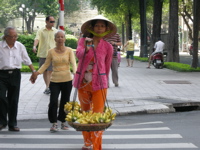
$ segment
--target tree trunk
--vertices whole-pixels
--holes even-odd
[[[128,29],[129,33],[128,38],[131,37],[132,39],[132,25],[131,18],[132,16],[129,9],[128,20]]]
[[[124,33],[124,23],[122,23],[122,45],[126,44],[125,43],[124,38],[125,38]]]
[[[169,42],[168,46],[167,50],[168,49],[167,61],[170,62],[179,62],[179,53],[178,36],[178,0],[170,0],[170,12],[169,17],[170,15],[169,20],[169,37],[168,42]]]
[[[151,54],[155,43],[160,36],[161,38],[160,33],[161,35],[161,30],[162,16],[162,12],[163,0],[154,0],[154,8],[153,23],[153,31],[151,41],[149,54],[150,52]]]
[[[200,1],[198,0],[194,0],[193,3],[193,13],[194,17],[193,28],[193,56],[192,63],[191,67],[196,68],[198,67],[198,44],[199,28],[199,17],[200,13],[199,9],[200,5]]]
[[[125,41],[128,41],[129,33],[129,24],[128,26],[129,22],[129,18],[127,13],[125,16],[125,20],[126,32],[126,37]]]
[[[147,32],[146,17],[146,0],[139,0],[140,12],[140,16],[141,32],[141,37],[140,35],[141,39],[141,43],[140,46],[141,44],[140,51],[140,57],[146,57],[148,56],[147,51]]]
[[[32,20],[30,16],[26,22],[27,29],[27,33],[29,33],[30,35],[31,31],[31,24]]]

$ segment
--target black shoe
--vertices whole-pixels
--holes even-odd
[[[0,131],[5,128],[6,128],[6,125],[0,125]]]
[[[16,127],[9,127],[9,131],[13,131],[18,132],[20,131],[20,128],[15,126]]]

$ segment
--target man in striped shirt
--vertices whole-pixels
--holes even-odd
[[[122,42],[121,44],[121,40],[120,37],[118,33],[115,34],[115,35],[109,38],[105,38],[105,40],[109,42],[113,47],[113,52],[114,50],[113,57],[111,66],[112,76],[112,80],[115,85],[115,87],[118,87],[119,86],[118,79],[118,65],[117,50],[118,46],[121,46]]]

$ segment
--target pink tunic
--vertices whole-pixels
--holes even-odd
[[[76,55],[78,59],[78,67],[77,71],[75,75],[74,82],[74,87],[76,88],[80,88],[80,84],[81,84],[84,77],[84,74],[89,64],[94,57],[94,62],[92,76],[92,87],[94,91],[106,88],[108,88],[108,78],[110,70],[110,68],[112,60],[113,50],[112,45],[105,41],[106,40],[101,39],[95,51],[94,50],[92,46],[86,54],[84,44],[85,38],[81,38],[79,41],[78,46],[76,51]]]

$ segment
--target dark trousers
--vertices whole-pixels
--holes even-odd
[[[14,69],[16,70],[9,70],[11,71],[5,70],[0,70],[0,125],[5,125],[3,126],[9,125],[7,126],[11,127],[17,126],[17,119],[18,105],[20,88],[21,76],[20,70],[18,69]],[[7,119],[8,117],[8,121]]]
[[[112,80],[115,85],[118,85],[118,61],[117,57],[115,58],[114,59],[113,57],[111,66],[112,76]]]
[[[48,116],[50,123],[54,123],[58,120],[62,122],[65,122],[66,115],[64,111],[64,104],[65,106],[66,102],[69,102],[70,98],[70,96],[72,88],[72,81],[67,81],[69,82],[59,82],[61,83],[50,82],[50,89],[51,93],[50,97],[50,101],[48,113]],[[58,101],[59,95],[61,92],[61,96],[59,110],[57,115],[58,104]]]

